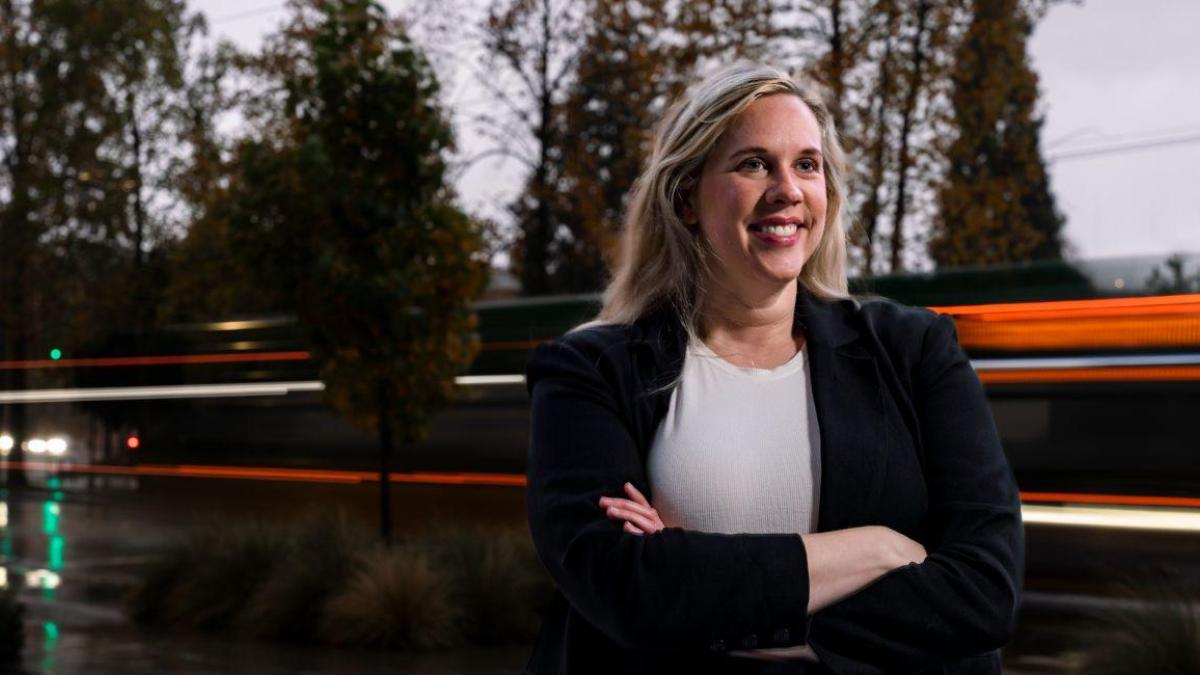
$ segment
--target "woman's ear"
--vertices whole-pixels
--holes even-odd
[[[698,217],[693,205],[692,191],[689,189],[682,192],[680,196],[680,206],[679,210],[681,219],[685,225],[692,226],[698,225]]]

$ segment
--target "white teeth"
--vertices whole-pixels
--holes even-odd
[[[798,226],[794,224],[790,224],[788,225],[766,226],[762,227],[762,231],[777,236],[790,236],[796,233]]]

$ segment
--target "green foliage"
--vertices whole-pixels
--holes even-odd
[[[433,411],[454,394],[453,378],[468,366],[478,349],[468,302],[482,291],[486,273],[481,227],[459,210],[446,184],[444,155],[452,146],[451,131],[436,103],[437,83],[429,64],[377,4],[363,0],[311,0],[296,4],[292,22],[247,66],[268,84],[253,107],[261,115],[262,134],[240,145],[230,207],[230,236],[243,263],[256,271],[256,280],[267,292],[280,294],[303,322],[331,404],[365,427],[377,427],[382,406],[399,442],[408,443],[424,436]]]
[[[15,591],[10,587],[0,590],[0,667],[13,664],[19,662],[24,648],[25,634],[23,621],[25,609],[23,605],[17,600]]]
[[[1039,136],[1042,121],[1036,112],[1037,78],[1029,64],[1026,43],[1032,28],[1032,19],[1017,0],[974,1],[973,19],[957,51],[953,76],[952,102],[957,136],[947,151],[949,166],[944,186],[939,195],[940,210],[929,245],[930,254],[939,266],[986,264],[1062,258],[1064,243],[1062,237],[1063,217],[1056,211],[1040,149]]]

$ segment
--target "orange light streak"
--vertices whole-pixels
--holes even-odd
[[[38,462],[16,462],[1,460],[0,469],[44,470],[65,473],[256,480],[355,484],[378,482],[378,473],[368,471],[300,469],[269,467],[241,467],[206,465],[140,465],[132,466]],[[1056,492],[1035,492],[1021,491],[1020,496],[1021,502],[1038,503],[1091,504],[1117,506],[1149,506],[1179,508],[1200,508],[1200,497]],[[397,483],[451,485],[477,485],[511,487],[526,487],[526,477],[522,474],[498,473],[474,473],[419,472],[390,475],[390,482]]]
[[[1074,300],[999,303],[972,305],[930,306],[932,311],[956,316],[967,315],[978,317],[1001,318],[996,315],[1008,315],[1004,318],[1030,318],[1061,317],[1067,312],[1090,316],[1142,314],[1157,314],[1200,311],[1200,294],[1181,294],[1176,295]]]
[[[1129,367],[1107,367],[1064,369],[978,370],[977,375],[983,384],[1018,384],[1088,382],[1125,382],[1200,381],[1200,366],[1133,366]]]
[[[966,348],[1016,351],[1036,349],[1059,350],[1200,346],[1200,294],[1183,295],[975,305],[937,306],[929,309],[954,317],[961,345]]]
[[[1020,492],[1021,502],[1044,503],[1067,503],[1090,504],[1117,506],[1149,506],[1179,508],[1200,508],[1200,498],[1167,496],[1143,495],[1129,495],[1082,493],[1026,492]]]
[[[108,475],[201,478],[354,484],[378,482],[379,472],[365,471],[302,469],[267,467],[244,467],[201,465],[164,465],[144,464],[133,466],[39,462],[28,461],[18,462],[3,460],[0,464],[0,470],[17,469],[65,473],[78,473]],[[418,472],[414,473],[394,473],[389,476],[389,483],[523,487],[527,480],[523,474],[479,473]]]
[[[13,370],[85,367],[117,367],[230,363],[294,361],[301,361],[310,359],[310,353],[305,351],[289,351],[287,352],[265,352],[214,354],[117,357],[59,359],[55,360],[20,360],[0,361],[0,370]]]

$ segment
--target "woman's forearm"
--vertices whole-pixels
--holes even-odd
[[[809,590],[808,613],[812,614],[860,590],[891,570],[913,562],[923,562],[926,552],[920,544],[888,528],[880,526],[865,526],[841,530],[800,535],[805,545],[808,560]]]

